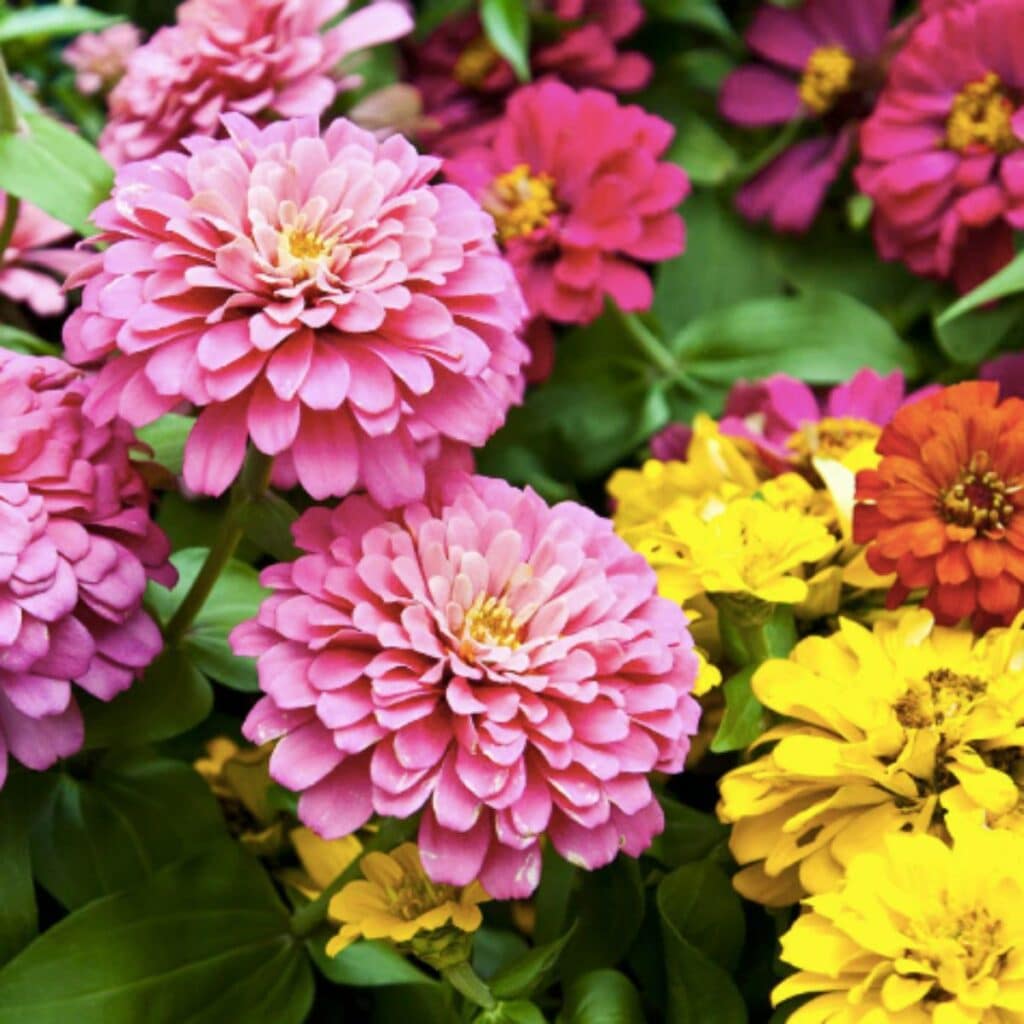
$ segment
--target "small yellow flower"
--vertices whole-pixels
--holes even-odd
[[[359,856],[362,850],[362,844],[354,834],[333,840],[322,839],[306,827],[299,827],[290,830],[289,839],[301,864],[302,869],[286,868],[279,873],[279,877],[310,899],[314,899],[353,863]]]
[[[1024,638],[1019,627],[992,631],[978,640],[970,630],[936,627],[929,611],[909,609],[876,623],[872,631],[845,619],[834,636],[806,638],[787,658],[765,662],[751,682],[762,704],[791,720],[763,734],[758,743],[773,745],[767,753],[727,774],[721,781],[720,818],[734,825],[729,845],[743,869],[735,877],[736,888],[747,897],[771,905],[791,904],[805,894],[830,890],[841,880],[844,865],[892,831],[941,829],[947,812],[987,818],[989,824],[1024,831],[1020,785],[1024,778]]]
[[[930,835],[890,835],[878,850],[855,858],[840,889],[806,900],[807,909],[782,940],[782,959],[799,970],[777,986],[772,997],[776,1005],[795,996],[814,995],[788,1017],[789,1024],[1011,1024],[1024,1018],[1024,836],[975,828],[958,834],[952,848]]]
[[[334,956],[359,938],[389,940],[439,969],[468,959],[469,936],[480,927],[482,920],[479,904],[490,899],[478,881],[462,888],[434,883],[425,874],[416,844],[406,843],[390,853],[371,852],[362,858],[360,867],[365,879],[352,881],[330,900],[329,918],[342,924],[341,930],[327,945],[328,956]]]
[[[722,682],[722,675],[718,667],[710,662],[698,647],[695,651],[698,662],[698,672],[693,691],[694,696],[703,696],[720,686]]]

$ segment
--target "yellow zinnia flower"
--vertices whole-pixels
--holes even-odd
[[[782,959],[799,969],[774,989],[775,1005],[795,996],[815,995],[787,1018],[791,1024],[1007,1024],[1024,1020],[1024,837],[975,827],[958,835],[952,848],[929,835],[891,835],[878,851],[856,857],[840,890],[806,900],[807,910],[782,939]]]
[[[289,832],[289,839],[302,868],[284,868],[277,874],[283,881],[291,885],[309,899],[313,900],[353,863],[362,851],[362,843],[354,834],[331,840],[322,839],[306,827],[296,827]]]
[[[734,825],[729,846],[743,869],[734,878],[737,889],[747,897],[773,906],[792,903],[808,892],[823,892],[839,883],[845,863],[892,831],[941,828],[946,810],[987,815],[990,823],[1013,827],[1024,826],[1018,782],[1024,762],[1024,639],[1019,628],[994,630],[978,640],[969,630],[937,627],[928,611],[911,609],[875,624],[873,632],[846,619],[833,637],[804,639],[787,658],[765,662],[754,675],[752,688],[763,705],[792,720],[765,733],[758,742],[774,744],[768,753],[726,775],[721,782],[720,818]]]
[[[434,883],[425,874],[416,844],[406,843],[389,853],[372,852],[361,858],[360,867],[365,879],[352,881],[330,900],[328,917],[342,924],[341,930],[327,945],[328,956],[334,956],[359,938],[389,940],[439,969],[467,960],[470,947],[469,935],[481,927],[482,915],[478,904],[490,899],[478,881],[462,888]]]

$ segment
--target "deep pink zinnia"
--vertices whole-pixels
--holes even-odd
[[[320,117],[340,91],[359,85],[360,77],[339,73],[339,62],[357,51],[404,36],[413,26],[407,7],[396,0],[378,0],[339,21],[351,0],[188,0],[177,9],[177,24],[160,30],[131,56],[126,73],[109,97],[109,119],[100,140],[101,151],[115,165],[150,157],[176,146],[192,134],[213,136],[219,132],[223,113],[235,112],[256,118]]]
[[[777,231],[805,232],[816,218],[828,189],[853,151],[858,121],[868,112],[882,77],[882,66],[893,0],[811,0],[790,10],[766,3],[756,14],[745,39],[752,50],[767,63],[742,66],[729,75],[722,88],[719,104],[724,117],[747,128],[783,124],[802,118],[812,121],[815,134],[789,147],[748,182],[737,194],[737,207],[750,220],[768,220]]]
[[[60,360],[22,356],[0,349],[0,787],[6,777],[8,753],[30,769],[42,770],[81,747],[84,729],[71,684],[105,701],[127,688],[161,648],[159,630],[141,606],[147,578],[173,584],[167,539],[149,518],[149,490],[129,454],[136,445],[132,430],[121,420],[98,428],[82,414],[82,404],[92,385],[90,380]]]
[[[660,160],[673,137],[673,126],[635,106],[621,106],[610,93],[587,89],[578,92],[561,83],[548,81],[521,89],[513,96],[490,146],[468,149],[445,163],[446,176],[472,193],[494,217],[500,241],[519,278],[531,313],[563,323],[589,323],[600,315],[606,296],[628,311],[648,309],[653,298],[650,277],[639,264],[669,259],[684,250],[684,224],[676,209],[689,190],[687,175],[679,166]]]
[[[117,84],[126,71],[130,57],[140,45],[141,35],[137,27],[129,23],[118,23],[98,33],[82,33],[63,52],[63,60],[76,71],[75,84],[79,92],[85,95],[91,95],[109,90]]]
[[[968,290],[1008,262],[1014,254],[1013,229],[1024,227],[1024,65],[1018,56],[1024,35],[1024,8],[1013,0],[981,0],[971,5],[949,5],[920,23],[892,64],[889,80],[872,117],[864,124],[861,136],[862,162],[855,172],[859,186],[874,200],[874,230],[879,251],[885,259],[902,259],[918,274],[952,278],[961,290]]]
[[[466,477],[434,508],[419,504],[390,515],[360,495],[333,509],[312,509],[294,527],[302,558],[266,569],[261,580],[273,590],[255,621],[243,624],[231,636],[236,653],[256,656],[264,696],[249,715],[243,732],[256,743],[278,740],[269,768],[277,782],[300,793],[299,817],[324,837],[340,837],[362,826],[373,813],[405,817],[423,809],[418,841],[426,870],[435,881],[462,886],[477,878],[495,898],[526,897],[540,881],[542,834],[569,860],[590,870],[611,862],[620,850],[637,857],[662,828],[664,818],[646,777],[651,771],[680,772],[700,713],[690,693],[697,667],[685,618],[679,607],[657,596],[654,572],[614,534],[609,523],[572,501],[549,507],[535,494],[494,479]]]
[[[519,85],[515,72],[490,44],[475,13],[447,19],[423,43],[409,49],[410,81],[422,94],[425,116],[436,124],[435,130],[423,132],[434,151],[453,155],[471,144],[486,144],[509,96]],[[529,6],[544,22],[535,32],[529,60],[534,77],[550,75],[575,87],[594,87],[618,93],[634,92],[648,83],[652,70],[650,61],[639,52],[619,51],[619,44],[639,27],[645,17],[641,0],[542,0]]]
[[[87,364],[111,355],[85,408],[100,423],[120,415],[137,425],[150,422],[185,400],[202,409],[185,449],[184,477],[192,491],[220,495],[236,476],[249,440],[266,455],[286,454],[302,487],[316,498],[345,494],[361,484],[385,506],[416,500],[423,495],[425,450],[440,438],[480,446],[499,427],[522,389],[521,366],[528,352],[517,336],[524,308],[519,290],[492,237],[493,222],[467,194],[453,185],[430,185],[439,161],[421,156],[399,135],[381,142],[346,120],[336,120],[322,137],[314,118],[280,123],[261,129],[238,115],[227,115],[228,140],[188,139],[187,150],[120,168],[113,196],[93,215],[106,247],[72,283],[85,283],[82,305],[67,322],[64,339],[71,360]]]
[[[73,232],[66,226],[31,204],[22,201],[10,242],[0,256],[0,294],[16,302],[25,304],[38,316],[52,316],[62,313],[66,307],[66,300],[61,284],[64,277],[82,266],[88,259],[87,254],[59,245],[72,239]],[[6,195],[0,191],[0,220],[7,201]]]

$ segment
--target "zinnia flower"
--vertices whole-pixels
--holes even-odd
[[[1024,38],[1024,9],[1013,0],[981,0],[972,4],[948,6],[922,22],[893,61],[887,84],[861,134],[862,162],[855,173],[859,187],[874,200],[874,232],[879,250],[884,259],[901,259],[919,274],[953,278],[960,290],[968,290],[1008,262],[1014,254],[1013,229],[1024,225],[1024,132],[1020,102],[1024,71],[1017,59],[1020,39]]]
[[[866,561],[877,574],[898,574],[888,599],[889,608],[902,604],[914,590],[925,590],[924,606],[932,610],[939,622],[950,625],[969,615],[979,629],[993,623],[1008,624],[1021,608],[1024,579],[1024,400],[1011,398],[999,403],[997,383],[971,381],[939,392],[901,410],[883,433],[876,450],[884,457],[876,470],[863,470],[857,477],[857,503],[854,519],[854,540],[869,544]]]
[[[370,852],[360,860],[360,869],[366,879],[349,882],[329,903],[329,918],[342,924],[341,931],[327,943],[327,955],[334,956],[359,938],[391,940],[401,950],[411,952],[438,969],[468,960],[471,947],[469,938],[481,925],[483,920],[479,905],[490,898],[478,881],[459,887],[434,883],[425,871],[415,843],[405,843],[390,853]]]
[[[175,147],[192,134],[214,136],[220,132],[224,113],[235,112],[254,118],[320,117],[340,92],[357,86],[362,79],[337,71],[340,63],[355,52],[401,37],[413,28],[407,7],[396,0],[378,0],[342,19],[348,0],[189,0],[177,7],[177,24],[160,29],[151,40],[132,54],[127,71],[109,98],[109,119],[100,140],[101,151],[115,166],[151,157]]]
[[[1024,399],[1024,353],[1008,353],[981,365],[978,374],[980,379],[988,381],[994,381],[998,383],[1000,396],[1004,398],[1015,397]]]
[[[721,87],[720,110],[727,119],[747,127],[783,124],[803,118],[813,121],[814,135],[790,146],[747,183],[737,195],[737,208],[750,220],[767,219],[777,231],[805,232],[812,224],[830,186],[853,151],[859,120],[870,111],[875,92],[880,84],[893,0],[811,0],[787,10],[766,2],[758,11],[745,37],[749,47],[768,63],[747,65],[732,72]]]
[[[408,49],[411,82],[423,96],[425,113],[438,127],[427,138],[437,152],[455,154],[470,144],[486,144],[508,98],[520,84],[511,66],[498,54],[484,34],[478,15],[474,13],[445,20],[422,44]],[[545,20],[534,33],[529,62],[536,78],[548,75],[575,87],[597,87],[615,93],[634,92],[647,84],[653,71],[649,59],[637,52],[621,52],[617,45],[639,27],[645,15],[640,0],[541,0],[529,7]]]
[[[76,89],[85,96],[111,90],[125,73],[131,54],[139,47],[141,36],[138,28],[129,23],[118,23],[98,33],[82,33],[63,52],[63,60],[76,71],[75,79]]]
[[[25,303],[37,316],[54,316],[64,312],[66,300],[61,284],[64,277],[82,266],[88,259],[87,254],[57,245],[72,238],[74,232],[30,203],[22,202],[10,242],[0,257],[0,294],[17,303]],[[0,219],[7,201],[6,195],[0,191]]]
[[[890,836],[881,852],[862,855],[852,864],[842,889],[807,900],[808,909],[782,939],[782,960],[799,969],[773,990],[775,1005],[795,996],[813,995],[788,1016],[789,1024],[865,1024],[876,1021],[897,1024],[1012,1024],[1024,1014],[1024,878],[1019,870],[1024,857],[1024,838],[977,828],[960,835],[952,848],[930,835]]]
[[[446,176],[475,195],[494,218],[499,239],[521,282],[531,313],[563,323],[589,323],[600,315],[606,295],[624,310],[647,310],[654,298],[650,278],[639,262],[660,262],[683,251],[685,226],[675,209],[690,189],[683,169],[660,160],[674,135],[671,125],[635,106],[621,107],[612,95],[590,89],[577,92],[558,82],[550,81],[521,89],[511,99],[491,145],[462,152],[445,164]]]
[[[60,360],[22,356],[0,349],[0,786],[6,777],[8,753],[30,769],[43,770],[81,748],[84,727],[71,684],[106,702],[125,689],[161,649],[161,634],[141,605],[148,578],[171,584],[175,575],[167,560],[170,545],[149,518],[149,491],[129,454],[137,443],[123,420],[96,427],[81,412],[93,383]]]
[[[202,409],[185,448],[184,479],[192,491],[219,495],[234,480],[249,440],[268,456],[284,454],[299,483],[315,498],[344,494],[361,484],[384,505],[416,500],[425,492],[423,464],[449,442],[479,446],[500,426],[522,387],[520,368],[527,351],[515,335],[521,321],[523,300],[491,237],[491,221],[460,188],[427,184],[439,165],[396,135],[382,142],[345,120],[335,120],[322,138],[312,118],[259,128],[237,114],[227,116],[229,140],[191,139],[186,154],[173,153],[120,168],[113,196],[94,213],[105,247],[73,281],[86,284],[82,304],[65,325],[65,345],[73,361],[90,364],[111,355],[87,404],[87,413],[101,423],[119,414],[135,424],[148,423],[185,400]]]
[[[265,570],[261,580],[274,591],[254,622],[240,625],[231,636],[236,653],[257,656],[263,697],[245,722],[244,733],[258,743],[278,738],[270,773],[281,784],[300,793],[300,820],[327,839],[351,833],[376,814],[406,817],[422,809],[418,845],[427,874],[433,882],[463,887],[478,879],[495,899],[526,897],[539,884],[541,835],[572,863],[594,870],[624,851],[638,857],[663,825],[663,816],[646,777],[651,771],[680,772],[700,710],[690,694],[698,667],[683,613],[655,595],[654,573],[615,536],[608,522],[569,501],[550,509],[535,493],[486,478],[465,478],[436,509],[419,504],[389,515],[363,496],[305,513],[293,530],[302,558]]]
[[[729,846],[742,869],[733,879],[738,890],[749,899],[780,906],[837,886],[848,861],[892,832],[940,827],[946,810],[969,811],[1024,833],[1024,806],[1016,780],[1024,721],[1024,639],[1019,628],[993,631],[978,640],[967,630],[936,626],[929,611],[908,608],[895,621],[880,621],[871,632],[850,620],[841,620],[839,632],[827,638],[811,637],[801,642],[787,658],[765,662],[753,676],[753,691],[765,706],[790,720],[762,735],[757,744],[773,744],[768,752],[726,775],[721,782],[720,818],[734,825]]]

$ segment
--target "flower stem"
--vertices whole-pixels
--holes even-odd
[[[452,967],[446,968],[442,973],[443,977],[458,991],[472,1003],[486,1010],[493,1009],[496,1005],[496,1001],[488,986],[475,972],[467,960]]]
[[[0,226],[0,261],[1,261],[11,241],[19,215],[21,203],[19,198],[8,193],[6,196],[3,220]]]
[[[252,448],[231,493],[231,497],[217,536],[199,572],[186,595],[166,626],[165,639],[169,647],[178,643],[201,610],[224,569],[233,557],[244,532],[243,514],[247,506],[266,492],[273,465],[273,458]]]
[[[693,393],[697,393],[699,389],[693,378],[682,369],[677,359],[650,328],[635,314],[625,312],[613,305],[617,317],[622,327],[653,366],[676,384]]]

